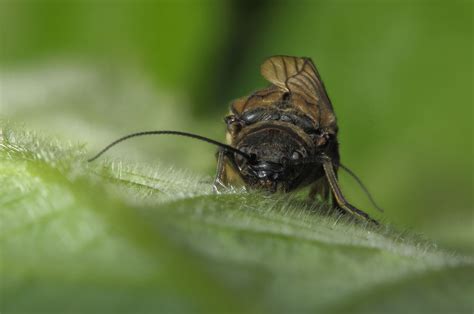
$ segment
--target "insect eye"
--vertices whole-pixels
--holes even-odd
[[[292,157],[291,155],[292,160],[297,160],[301,158],[301,154],[299,152],[295,151],[294,153],[293,151]]]
[[[235,116],[233,115],[229,115],[224,118],[224,122],[227,124],[229,124],[235,121]]]
[[[330,139],[330,135],[325,131],[321,129],[318,129],[318,132],[314,133],[310,135],[314,142],[319,148],[323,148],[328,144]]]

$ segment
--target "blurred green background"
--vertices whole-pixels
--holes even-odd
[[[283,54],[312,57],[319,69],[335,108],[339,123],[342,161],[359,175],[385,210],[385,214],[377,214],[356,184],[345,175],[341,174],[344,191],[352,202],[383,220],[433,239],[441,246],[474,253],[473,184],[473,5],[471,1],[239,1],[15,1],[1,0],[0,8],[0,115],[25,124],[29,128],[87,144],[91,154],[115,138],[134,131],[156,129],[173,129],[196,132],[220,140],[224,139],[223,117],[231,100],[267,85],[258,72],[260,64],[268,55]],[[184,139],[168,138],[149,138],[129,142],[110,152],[109,156],[146,162],[161,160],[170,165],[212,175],[215,167],[214,147]]]

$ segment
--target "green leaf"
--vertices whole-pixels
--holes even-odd
[[[0,123],[0,179],[1,313],[115,313],[222,313],[226,312],[245,313],[381,313],[422,312],[471,313],[473,308],[473,258],[440,251],[434,244],[408,233],[401,233],[386,225],[378,228],[331,213],[324,204],[314,204],[297,195],[267,195],[239,190],[229,190],[217,196],[211,192],[209,179],[157,165],[145,166],[116,161],[108,161],[89,164],[85,161],[89,155],[82,145],[61,142],[41,136],[5,122]]]

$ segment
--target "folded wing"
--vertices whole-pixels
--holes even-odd
[[[311,59],[302,57],[282,56],[273,56],[264,61],[261,67],[261,74],[270,82],[282,90],[291,94],[294,106],[298,107],[302,112],[309,115],[317,123],[316,127],[320,127],[336,131],[336,119],[333,108],[325,89],[324,85],[316,68]]]

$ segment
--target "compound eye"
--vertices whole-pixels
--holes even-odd
[[[302,157],[300,153],[296,151],[294,152],[293,153],[291,157],[292,160],[298,160]]]
[[[312,136],[313,139],[317,147],[322,148],[328,144],[330,137],[329,133],[327,131],[320,129],[318,129],[318,132],[313,135]]]
[[[229,115],[225,117],[224,120],[225,123],[228,124],[234,123],[237,119],[236,119],[235,115]]]
[[[227,126],[227,129],[229,133],[233,136],[235,136],[242,128],[242,122],[234,115],[230,115],[226,117],[225,116],[224,120]]]

